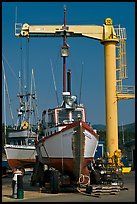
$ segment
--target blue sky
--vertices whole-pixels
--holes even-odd
[[[126,50],[128,80],[123,80],[123,85],[135,86],[135,2],[2,2],[2,50],[4,65],[9,92],[11,100],[11,105],[15,121],[16,124],[17,114],[16,110],[19,106],[19,102],[17,97],[18,89],[18,73],[21,67],[21,53],[20,44],[22,40],[23,56],[23,61],[24,73],[26,69],[26,58],[27,54],[26,50],[27,40],[16,37],[14,31],[15,20],[16,18],[18,23],[26,23],[34,25],[63,25],[63,11],[64,5],[66,5],[67,11],[66,18],[67,24],[86,25],[98,25],[102,26],[106,18],[112,18],[114,26],[120,24],[121,27],[126,28],[127,35]],[[106,124],[105,119],[105,92],[104,69],[104,46],[98,41],[87,38],[68,38],[66,42],[70,45],[69,52],[69,56],[67,59],[67,68],[71,69],[72,77],[72,94],[79,96],[80,94],[80,81],[82,69],[82,61],[83,63],[83,72],[81,96],[81,102],[85,105],[86,109],[87,121],[93,124]],[[38,97],[38,106],[40,119],[43,109],[52,108],[57,105],[56,95],[55,93],[50,61],[51,60],[53,66],[57,89],[60,105],[62,101],[62,73],[63,69],[62,64],[62,59],[59,54],[60,52],[60,48],[63,44],[63,38],[32,38],[29,43],[29,64],[27,72],[28,78],[30,78],[31,69],[34,69],[36,84],[36,89]],[[135,99],[128,100],[122,100],[118,102],[118,124],[127,124],[135,122]],[[2,87],[2,122],[3,118],[3,84]],[[7,123],[11,124],[11,118],[7,115]]]

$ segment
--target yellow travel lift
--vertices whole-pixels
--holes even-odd
[[[135,90],[133,86],[127,87],[129,86],[125,87],[121,84],[123,79],[127,78],[126,73],[126,46],[125,41],[126,39],[125,28],[114,28],[112,24],[112,18],[107,18],[102,26],[94,25],[68,25],[64,27],[63,25],[30,25],[26,23],[22,25],[23,24],[17,23],[15,25],[15,36],[20,37],[24,37],[29,39],[35,37],[62,37],[62,33],[65,31],[67,37],[86,37],[100,41],[101,44],[104,45],[104,60],[105,82],[106,118],[106,145],[107,165],[105,166],[104,173],[105,171],[109,172],[105,175],[108,176],[104,185],[110,182],[108,178],[112,181],[112,177],[114,176],[116,181],[121,181],[121,174],[126,172],[130,172],[131,168],[124,167],[120,160],[121,156],[121,151],[118,147],[118,113],[117,106],[118,100],[127,99],[131,99],[135,98]],[[95,193],[98,186],[94,186]],[[89,169],[92,173],[92,167],[89,167]],[[116,57],[116,47],[118,52]],[[117,184],[117,190],[119,190],[119,186]],[[92,193],[93,191],[93,184],[92,186]],[[109,190],[112,192],[111,189],[112,185]],[[115,172],[121,172],[118,174]],[[121,187],[124,184],[120,184]],[[86,191],[90,191],[88,188]],[[100,190],[103,191],[103,188]]]

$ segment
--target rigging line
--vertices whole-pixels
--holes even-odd
[[[6,104],[5,106],[6,102],[5,91],[5,73],[4,75],[4,126],[5,140],[5,145],[6,143]],[[2,63],[3,65],[3,60]]]
[[[27,92],[29,92],[29,37],[26,42],[26,74],[27,75],[26,78],[27,76],[26,81]],[[27,42],[28,42],[28,43],[27,44]]]
[[[81,97],[82,85],[83,73],[83,66],[84,64],[82,60],[82,64],[81,77],[80,86],[80,90],[79,103],[80,105]]]
[[[25,88],[26,90],[25,89],[26,95],[26,101],[27,107],[28,109],[29,99],[30,88],[29,85],[29,39],[27,39],[26,44],[26,73],[25,71],[26,75],[26,84]],[[27,113],[26,111],[26,117],[28,121],[30,116],[30,111],[28,111]]]
[[[16,5],[15,12],[15,23],[17,23],[17,7]]]
[[[23,73],[22,75],[23,71],[22,58],[22,51],[23,53],[22,46],[22,38],[20,39],[20,43],[21,57],[21,73],[20,84],[21,82],[20,89],[21,94],[23,90],[23,86],[22,83],[23,85],[22,78]]]
[[[3,52],[2,55],[5,61],[9,67],[14,76],[17,81],[18,81],[18,78],[12,68],[8,62],[8,61],[5,56]],[[21,86],[23,89],[22,83]]]
[[[38,123],[39,125],[39,115],[38,112],[39,114],[38,109],[38,99],[36,91],[36,84],[34,75],[34,71],[33,71],[34,85],[34,89],[36,100],[36,114]]]
[[[55,62],[55,68],[54,71],[56,69],[58,58],[59,60],[60,49],[58,52],[57,58]],[[51,82],[49,85],[48,91],[48,95],[49,95],[51,88]],[[49,100],[49,96],[48,99],[47,100]],[[46,102],[48,103],[50,101]]]
[[[122,121],[122,136],[123,146],[125,143],[124,134],[124,130],[123,123]]]
[[[33,96],[32,89],[32,74],[31,77],[31,82],[30,95],[30,111],[34,110],[32,108],[32,107],[35,108],[33,107],[32,94]],[[29,118],[29,129],[30,127],[30,116]],[[34,117],[35,117],[35,116],[34,115]]]
[[[14,119],[11,107],[11,100],[9,94],[7,82],[6,77],[4,66],[3,59],[2,62],[2,66],[4,74],[4,86],[6,89],[7,97],[8,95],[9,108],[11,116],[13,127],[14,125]]]
[[[2,55],[5,61],[14,75],[17,81],[18,81],[18,79],[15,73],[12,68],[9,64],[6,58],[2,52]]]
[[[39,121],[38,110],[38,100],[36,90],[36,86],[34,74],[34,70],[32,68],[32,79],[34,88],[34,92],[35,98],[34,98],[36,101],[36,105],[35,103],[36,109],[36,113],[35,117],[37,118],[37,121]],[[32,87],[31,89],[31,94],[34,94],[32,92]],[[34,110],[34,114],[35,114],[35,110],[33,109]],[[35,122],[36,124],[36,120],[35,118]],[[30,96],[33,97],[32,95]],[[34,107],[33,106],[33,108],[34,108]]]
[[[58,106],[59,106],[59,102],[58,97],[56,83],[55,78],[53,70],[52,62],[50,58],[51,69],[53,78],[54,85],[56,96]]]
[[[52,167],[51,161],[47,151],[45,146],[42,142],[42,145],[44,149],[47,156],[47,158],[49,162],[49,167]]]
[[[62,149],[61,154],[62,154],[61,158],[62,168],[62,173],[64,173],[64,163],[63,152],[64,154],[63,145],[63,133],[61,131],[61,151]]]

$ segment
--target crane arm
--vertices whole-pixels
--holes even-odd
[[[112,21],[110,24],[110,20],[109,18],[105,20],[105,24],[102,25],[104,26],[92,25],[66,25],[68,26],[60,25],[30,25],[26,23],[22,25],[23,24],[15,24],[15,36],[20,37],[61,37],[64,35],[64,31],[66,32],[66,36],[69,37],[87,37],[102,41],[107,40],[113,39],[118,41],[116,34],[112,25]]]

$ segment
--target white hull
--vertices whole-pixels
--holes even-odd
[[[59,170],[63,170],[69,172],[69,173],[74,175],[76,178],[82,173],[86,174],[87,170],[87,164],[91,162],[93,160],[98,143],[98,136],[86,123],[82,122],[76,122],[69,125],[67,126],[60,131],[55,133],[55,134],[48,136],[45,137],[38,142],[36,146],[36,150],[38,155],[39,161],[44,164],[49,164]]]
[[[15,130],[11,132],[10,131],[8,136],[9,140],[9,144],[5,144],[4,148],[5,150],[6,155],[8,162],[9,165],[11,169],[13,169],[18,166],[27,167],[32,167],[34,164],[36,160],[36,149],[34,144],[33,144],[36,137],[36,133],[32,132],[28,131],[30,130],[24,129],[25,130],[21,129],[23,130]]]
[[[60,132],[55,136],[47,138],[44,142],[42,142],[38,145],[40,148],[40,154],[42,157],[43,158],[47,157],[47,153],[50,158],[73,158],[73,148],[72,150],[73,142],[73,135],[75,134],[75,130],[72,128],[68,130],[67,130],[64,132]],[[85,134],[85,138],[84,153],[84,158],[94,157],[97,144],[97,140],[94,135],[93,135],[89,132],[86,129],[84,133]],[[37,148],[37,151],[39,151],[39,148]],[[46,148],[46,152],[45,150]]]
[[[31,146],[15,145],[10,145],[6,144],[4,148],[5,148],[6,155],[7,157],[8,163],[11,169],[13,169],[18,166],[30,167],[31,166],[35,163],[36,159],[37,158],[35,158],[37,154],[36,151],[35,146]]]

